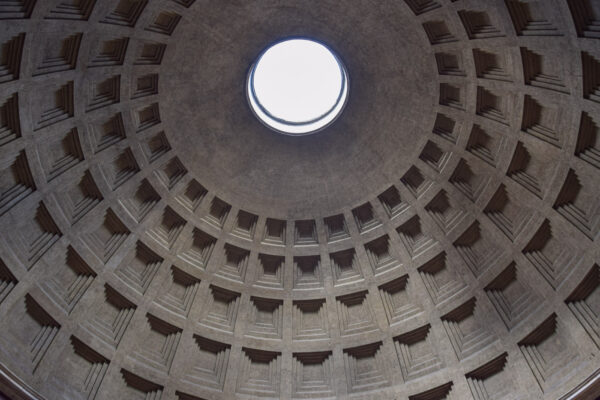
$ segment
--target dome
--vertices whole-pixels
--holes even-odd
[[[0,0],[0,399],[150,399],[154,400],[289,399],[433,400],[452,399],[595,399],[600,393],[600,138],[600,6],[596,0],[439,0],[323,1],[69,0]],[[323,44],[338,64],[345,100],[332,103],[340,113],[306,135],[287,135],[260,120],[248,88],[264,51],[294,37]]]

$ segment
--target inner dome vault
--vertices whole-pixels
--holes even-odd
[[[595,0],[324,0],[318,1],[95,0],[0,0],[0,399],[150,399],[154,400],[307,399],[428,400],[595,399],[600,394],[600,297],[600,140],[600,3]],[[327,45],[347,71],[349,96],[339,117],[314,135],[294,136],[279,134],[259,121],[247,100],[247,81],[257,58],[270,45],[289,38],[310,38]]]

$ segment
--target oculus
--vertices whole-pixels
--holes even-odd
[[[292,38],[276,42],[262,52],[250,69],[247,81],[247,97],[252,110],[261,122],[271,129],[284,134],[297,136],[311,134],[322,130],[334,122],[344,109],[348,96],[348,78],[346,70],[339,58],[334,52],[322,43],[304,38]]]

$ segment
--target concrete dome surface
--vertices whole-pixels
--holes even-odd
[[[149,400],[310,399],[437,400],[596,399],[600,394],[600,8],[598,0],[322,0],[318,1],[96,0],[0,0],[0,399],[145,399]],[[347,69],[350,94],[342,115],[318,134],[295,137],[272,131],[256,118],[246,96],[248,74],[257,57],[274,42],[295,37],[312,39],[327,44]]]

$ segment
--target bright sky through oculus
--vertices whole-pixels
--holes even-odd
[[[268,126],[281,132],[296,135],[311,133],[320,130],[333,122],[343,109],[348,93],[348,81],[345,70],[338,58],[323,44],[307,39],[290,39],[275,44],[266,50],[252,67],[248,81],[248,99],[256,115]]]

